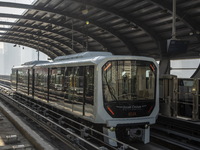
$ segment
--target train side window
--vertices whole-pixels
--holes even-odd
[[[64,75],[65,68],[63,67],[61,68],[57,68],[54,75],[55,75],[55,89],[58,91],[62,91],[63,89]]]
[[[51,70],[50,77],[50,89],[54,89],[53,90],[55,89],[56,78],[56,74],[57,70],[56,68],[52,68]]]
[[[23,72],[24,71],[20,70],[18,72],[18,82],[20,83],[24,83],[23,78]]]
[[[31,69],[29,69],[29,95],[33,95],[33,70]]]
[[[27,89],[28,85],[28,71],[26,70],[18,70],[18,90],[22,92],[27,94],[28,92],[28,87]]]
[[[11,83],[12,89],[16,90],[16,88],[17,84],[16,86],[17,82],[16,80],[17,74],[17,70],[12,69],[11,79]]]
[[[23,92],[23,88],[24,80],[23,70],[18,70],[18,77],[17,75],[18,79],[18,90],[22,92]]]
[[[47,88],[48,72],[48,68],[44,68],[42,69],[41,70],[41,85],[43,88]]]
[[[74,81],[74,85],[76,94],[80,94],[79,95],[83,94],[84,79],[84,67],[75,67]]]
[[[65,82],[66,92],[66,96],[67,102],[70,101],[72,101],[74,97],[73,95],[74,91],[74,68],[73,67],[69,67],[66,69],[65,78]]]
[[[64,89],[64,75],[65,67],[56,67],[54,68],[49,68],[49,100],[52,101],[59,101],[57,100],[63,101],[64,99],[64,94],[62,92]]]
[[[39,86],[40,84],[40,79],[41,81],[40,77],[40,73],[39,69],[36,69],[35,72],[35,86]]]
[[[48,72],[48,68],[36,68],[35,71],[35,80],[34,95],[39,98],[46,99],[47,97],[47,90],[48,92],[47,88]]]
[[[64,76],[65,68],[63,67],[61,68],[52,68],[50,72],[50,89],[58,91],[62,91],[64,87],[63,88],[64,80]]]

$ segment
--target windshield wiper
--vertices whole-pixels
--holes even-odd
[[[115,101],[117,101],[117,99],[115,95],[114,95],[110,86],[108,82],[105,74],[104,75],[104,76],[106,83],[107,86],[110,94],[111,94],[111,97],[114,98]]]

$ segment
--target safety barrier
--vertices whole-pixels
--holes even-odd
[[[9,75],[0,75],[0,84],[3,85],[10,87],[11,86],[10,77]]]
[[[200,112],[199,114],[200,106],[200,86],[200,79],[191,79],[177,78],[176,76],[172,75],[165,75],[160,78],[160,113],[163,115],[171,117],[183,117],[186,119],[194,120],[195,121],[200,120]]]

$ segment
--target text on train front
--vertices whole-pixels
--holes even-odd
[[[121,61],[108,61],[102,68],[102,79],[103,77],[102,84],[103,90],[104,106],[108,113],[114,118],[136,117],[145,116],[149,116],[151,113],[155,105],[156,93],[155,95],[156,89],[156,67],[152,62],[136,60],[123,60]]]

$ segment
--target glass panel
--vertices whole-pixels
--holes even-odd
[[[61,68],[54,68],[50,69],[50,79],[49,88],[50,86],[49,91],[49,100],[54,101],[64,101],[65,93],[63,92],[64,90],[64,80],[65,68],[63,67]]]
[[[189,59],[185,60],[172,60],[171,59],[170,64],[172,68],[170,71],[170,74],[175,75],[179,78],[190,78],[194,73],[198,67],[200,62],[200,59]]]
[[[175,75],[179,78],[189,78],[193,75],[196,70],[197,69],[183,70],[179,69],[181,70],[171,70],[170,73],[171,75]]]
[[[16,90],[16,72],[17,70],[12,69],[11,79],[11,83],[12,89]]]
[[[17,90],[26,94],[28,94],[28,70],[18,70],[18,85]]]
[[[155,67],[152,63],[144,61],[108,61],[103,67],[103,90],[104,100],[107,102],[115,101],[146,100],[154,100],[155,86]]]
[[[27,10],[27,9],[18,8],[6,7],[0,7],[0,13],[13,14],[19,15],[23,15]],[[6,2],[19,3],[32,5],[36,3],[38,1],[36,0],[0,0],[0,2]],[[14,18],[0,17],[0,21],[11,22],[17,22],[18,19]],[[1,28],[11,28],[11,26],[9,25],[0,25]],[[0,32],[6,32],[5,30],[1,30]]]
[[[48,73],[48,69],[46,68],[38,68],[40,69],[35,69],[35,93],[34,93],[36,97],[41,98],[47,100],[47,91],[48,93],[47,88],[47,82],[48,78],[47,80]]]
[[[194,80],[192,79],[179,79],[178,82],[178,115],[191,118],[192,116],[193,111],[193,107],[192,107],[194,95],[193,95],[194,93],[192,91],[194,83]]]
[[[33,79],[33,73],[32,69],[29,69],[29,95],[32,95],[33,93],[33,89],[32,91],[33,87],[33,81],[32,83]]]
[[[37,2],[39,0],[0,0],[0,2],[9,2],[18,3],[29,4],[33,4]]]
[[[74,87],[74,96],[73,111],[79,114],[80,115],[84,114],[83,113],[83,94],[84,90],[83,92],[84,82],[84,67],[74,67],[74,85],[73,83]]]
[[[72,111],[72,104],[71,93],[71,89],[72,83],[70,83],[70,74],[72,77],[73,73],[73,68],[65,68],[64,77],[63,89],[64,91],[64,103],[65,103],[64,105],[67,110]]]
[[[200,59],[188,59],[186,60],[172,60],[170,61],[172,69],[173,68],[197,68],[199,64],[200,60]]]
[[[86,70],[85,73],[85,114],[84,114],[85,116],[94,117],[93,109],[94,97],[94,66],[87,66],[85,70]]]

